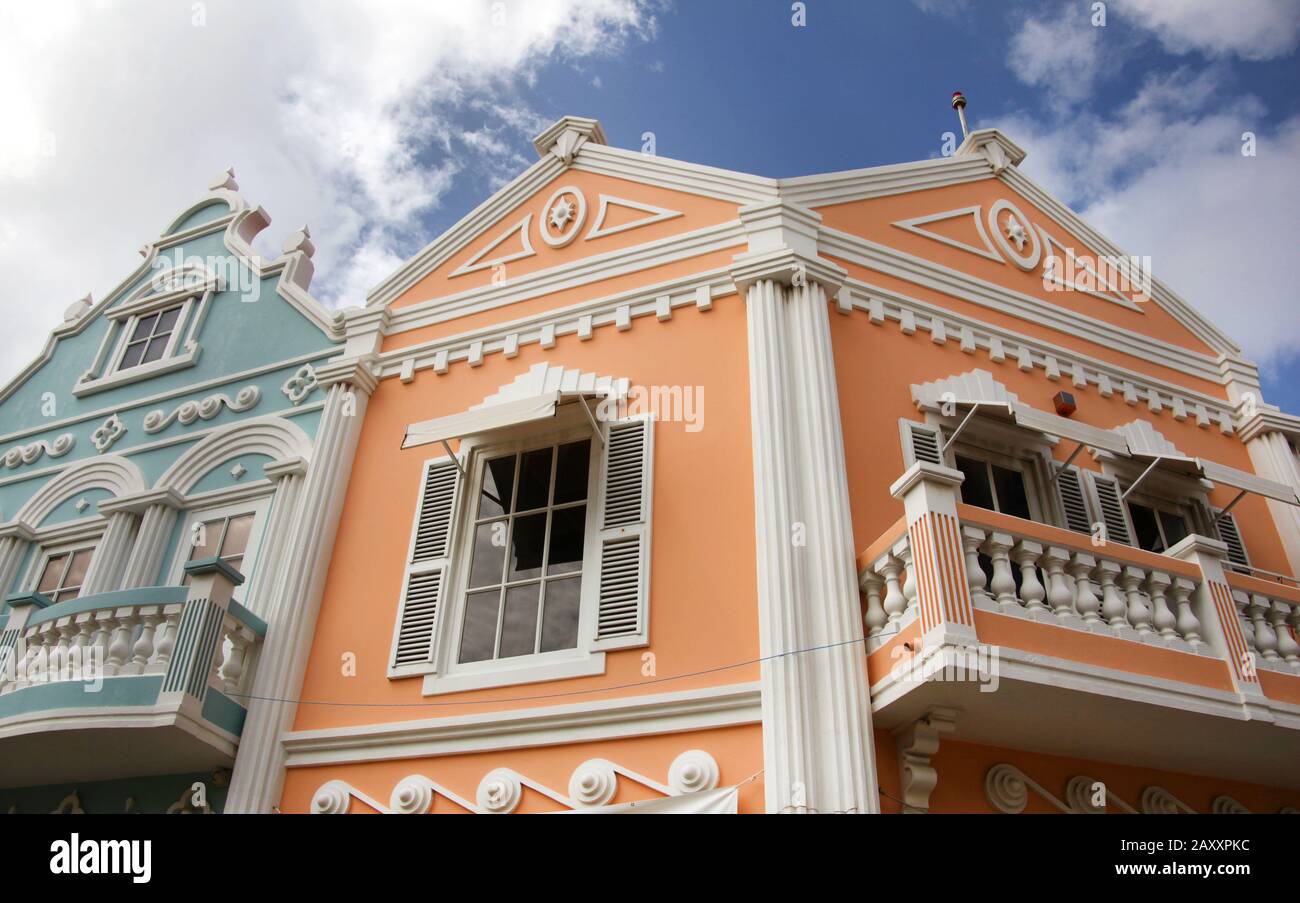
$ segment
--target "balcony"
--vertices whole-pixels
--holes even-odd
[[[73,599],[53,605],[37,593],[11,597],[9,617],[0,636],[0,762],[0,788],[211,770],[232,765],[246,713],[241,694],[247,690],[265,624],[230,596],[243,577],[216,558],[189,564],[190,585],[139,588]]]
[[[908,513],[858,557],[867,636],[868,671],[876,724],[891,729],[915,722],[937,708],[958,711],[956,737],[969,742],[1216,776],[1279,786],[1300,787],[1300,649],[1295,632],[1300,623],[1300,590],[1225,570],[1223,544],[1195,535],[1160,555],[1116,543],[1094,545],[1090,536],[957,503],[954,492],[960,473],[920,464],[894,486]]]

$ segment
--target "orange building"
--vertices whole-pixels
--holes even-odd
[[[997,130],[974,131],[952,157],[778,181],[608,147],[596,121],[566,116],[536,140],[540,159],[344,313],[355,417],[328,440],[355,452],[335,544],[295,622],[268,639],[227,801],[227,811],[360,812],[742,811],[753,812],[1275,811],[1300,806],[1300,599],[1296,440],[1300,422],[1263,402],[1256,369],[1222,331],[1019,171],[1024,152]]]

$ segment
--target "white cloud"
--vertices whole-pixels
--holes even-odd
[[[292,0],[255,4],[210,0],[204,4],[45,0],[38,4],[0,6],[0,29],[6,45],[0,64],[0,264],[8,277],[0,299],[7,320],[0,353],[10,373],[32,358],[67,304],[91,290],[100,298],[139,262],[134,249],[155,237],[171,216],[202,194],[212,177],[233,163],[245,196],[269,210],[275,221],[257,245],[273,256],[287,232],[309,221],[317,247],[315,293],[333,303],[362,304],[364,291],[430,238],[419,224],[459,178],[483,179],[490,190],[530,162],[519,151],[551,118],[516,101],[520,87],[533,84],[542,65],[615,52],[628,41],[653,36],[655,22],[640,0],[468,0],[422,4],[383,0],[353,3]]]
[[[1234,55],[1246,60],[1264,60],[1284,56],[1295,50],[1300,40],[1300,0],[1133,0],[1115,0],[1115,9],[1152,32],[1166,49],[1177,54],[1199,51],[1215,56]]]
[[[1054,194],[1070,203],[1088,222],[1130,254],[1151,257],[1155,275],[1244,346],[1246,354],[1266,367],[1300,351],[1300,311],[1294,300],[1292,261],[1296,234],[1300,234],[1300,174],[1293,163],[1300,158],[1300,117],[1291,118],[1275,129],[1265,128],[1261,103],[1249,96],[1215,104],[1212,91],[1213,71],[1193,77],[1179,71],[1147,82],[1129,103],[1108,118],[1084,113],[1066,123],[1045,123],[1023,114],[996,123],[1030,153],[1022,169]],[[1242,134],[1257,132],[1257,157],[1242,156]]]
[[[1028,85],[1047,89],[1065,100],[1077,100],[1088,96],[1101,70],[1102,58],[1099,36],[1101,30],[1091,24],[1087,6],[1072,4],[1063,8],[1055,19],[1032,17],[1026,18],[1012,37],[1009,50],[1008,66],[1019,80]]]

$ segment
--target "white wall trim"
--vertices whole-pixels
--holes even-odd
[[[762,722],[759,684],[755,682],[675,692],[629,696],[533,708],[326,729],[288,732],[282,736],[288,767],[350,763],[448,755],[567,744],[721,728]]]

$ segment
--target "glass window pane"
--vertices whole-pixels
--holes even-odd
[[[95,549],[82,549],[74,553],[67,573],[62,582],[63,588],[79,588],[83,583]]]
[[[128,345],[124,353],[120,366],[121,370],[134,366],[138,364],[145,349],[147,342],[142,341]]]
[[[567,578],[547,581],[545,591],[545,604],[540,651],[544,652],[575,648],[577,644],[578,622],[581,578]]]
[[[998,508],[1003,513],[1025,519],[1031,518],[1023,474],[1018,471],[996,465],[992,465]]]
[[[152,362],[162,358],[170,338],[165,335],[153,339],[149,343],[141,362],[146,363]]]
[[[217,556],[217,546],[221,539],[221,535],[224,524],[224,519],[216,519],[192,525],[188,539],[192,546],[189,560],[194,561]]]
[[[68,558],[67,554],[61,554],[49,558],[37,586],[37,592],[47,595],[58,589],[61,577]]]
[[[155,324],[158,318],[158,314],[152,314],[139,319],[131,336],[131,341],[142,339],[151,335]]]
[[[1189,532],[1185,521],[1183,517],[1163,511],[1158,511],[1159,519],[1163,529],[1166,548],[1172,547],[1187,536]]]
[[[985,462],[960,456],[956,457],[957,468],[966,476],[960,488],[961,497],[964,503],[996,511],[988,478],[987,466]]]
[[[555,505],[586,499],[589,473],[590,441],[583,441],[559,446],[556,467]]]
[[[247,544],[254,518],[252,513],[231,517],[228,522],[220,552],[221,556],[241,556],[246,550]]]
[[[1161,552],[1163,548],[1154,511],[1146,506],[1130,502],[1128,507],[1139,547],[1148,551]]]
[[[523,586],[507,588],[506,592],[499,657],[504,658],[532,654],[535,650],[538,606],[540,591],[540,583],[534,583]]]
[[[586,505],[579,505],[574,507],[556,510],[552,514],[550,542],[548,554],[548,574],[566,573],[580,571],[582,566],[586,512]]]
[[[514,520],[511,538],[511,558],[508,580],[514,580],[540,576],[543,556],[547,517],[546,511],[535,514],[518,517]]]
[[[469,586],[474,587],[501,584],[504,565],[507,527],[508,521],[498,520],[476,526],[470,580]]]
[[[547,504],[549,497],[552,451],[551,447],[523,453],[522,459],[516,511],[525,511],[542,507]]]
[[[509,512],[512,493],[516,461],[516,456],[511,455],[486,462],[485,466],[478,514],[479,518],[497,516]]]
[[[155,335],[167,334],[173,331],[175,325],[181,309],[180,307],[175,307],[162,312],[158,319],[157,325],[154,330]]]
[[[463,663],[493,659],[496,633],[498,608],[501,591],[497,589],[487,591],[467,594],[466,607],[459,657],[459,661]]]

